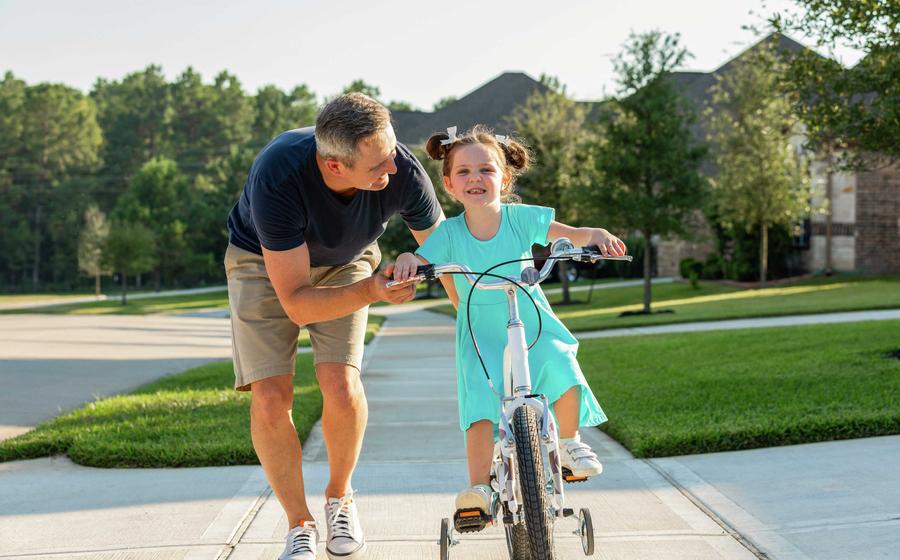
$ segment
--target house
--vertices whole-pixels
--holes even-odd
[[[811,167],[815,206],[826,198],[830,213],[811,216],[798,247],[805,270],[815,272],[831,269],[837,271],[861,271],[871,273],[900,273],[900,168],[895,166],[869,172],[837,172],[829,178],[825,161],[814,161]],[[436,112],[395,111],[393,115],[398,139],[407,144],[421,144],[433,133],[454,125],[464,131],[476,123],[484,123],[501,132],[507,130],[506,118],[535,91],[546,91],[546,86],[521,72],[506,72]],[[781,34],[774,34],[762,40],[711,72],[674,72],[671,79],[700,115],[711,104],[711,89],[719,76],[727,74],[745,54],[774,38],[778,51],[789,53],[806,49],[803,45]],[[690,257],[703,261],[714,249],[711,233],[699,211],[692,240],[666,239],[657,240],[657,274],[661,276],[678,276],[680,260]],[[701,119],[691,127],[696,139],[703,142],[707,136]],[[703,170],[712,175],[716,171],[708,161]],[[596,108],[600,103],[584,102]]]
[[[829,207],[831,212],[814,214],[804,226],[805,230],[798,245],[804,269],[809,272],[832,271],[858,271],[870,273],[900,273],[900,168],[895,166],[868,172],[839,172],[829,175],[827,162],[822,157],[812,161],[813,207]],[[717,77],[727,74],[743,56],[773,39],[777,51],[788,54],[807,49],[803,45],[777,32],[758,42],[712,72],[676,72],[673,76],[682,92],[700,114],[711,104],[710,87],[716,83]],[[703,260],[713,247],[703,239],[704,228],[700,227],[700,241],[662,240],[658,245],[658,274],[676,276],[680,260],[687,257]],[[695,136],[701,141],[705,135],[702,121],[695,125]],[[708,165],[705,171],[712,174],[716,171]],[[803,138],[797,138],[797,144],[802,144]]]
[[[535,91],[546,91],[547,87],[524,73],[518,72],[507,72],[500,75],[439,110],[434,112],[414,111],[396,111],[392,112],[397,138],[403,143],[412,145],[421,144],[434,132],[444,131],[451,126],[457,126],[460,132],[466,130],[479,123],[489,125],[500,133],[507,129],[505,119]]]

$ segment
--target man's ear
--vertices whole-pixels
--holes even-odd
[[[343,163],[336,159],[332,158],[326,158],[324,162],[326,169],[331,173],[339,177],[345,175],[347,168]]]

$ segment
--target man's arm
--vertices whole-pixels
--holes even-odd
[[[443,276],[439,279],[442,284],[454,308],[458,308],[459,299],[451,276]],[[431,234],[445,218],[442,211],[439,218],[432,226],[425,230],[410,230],[413,236],[420,247]]]
[[[270,251],[263,248],[263,255],[267,272],[280,302],[288,316],[295,324],[302,325],[340,318],[377,301],[387,301],[393,303],[400,303],[411,300],[415,293],[415,287],[407,285],[388,288],[384,286],[392,273],[392,265],[368,278],[346,286],[338,287],[312,287],[310,280],[310,265],[309,252],[305,243],[296,248],[283,251]]]

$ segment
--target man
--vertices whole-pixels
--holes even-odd
[[[225,258],[232,321],[236,390],[251,390],[251,432],[253,444],[267,478],[287,517],[289,532],[281,560],[314,560],[319,535],[306,501],[301,468],[301,446],[291,419],[293,396],[292,379],[299,326],[306,325],[311,338],[317,379],[323,395],[322,427],[331,475],[326,489],[327,551],[330,558],[358,559],[366,547],[349,481],[358,460],[367,419],[367,405],[360,378],[368,305],[377,301],[399,303],[413,299],[415,286],[386,287],[393,265],[376,274],[381,255],[376,242],[390,217],[399,213],[420,245],[444,217],[427,173],[407,148],[396,141],[388,109],[361,93],[339,96],[321,109],[315,127],[281,133],[262,150],[254,162],[240,198],[228,217],[229,243]]]

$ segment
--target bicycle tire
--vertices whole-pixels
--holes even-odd
[[[526,529],[530,546],[531,558],[535,560],[555,560],[556,556],[553,544],[552,521],[549,516],[543,460],[535,411],[530,406],[522,406],[514,412],[513,421],[518,471],[518,478],[521,490]]]
[[[532,560],[530,553],[530,544],[527,531],[524,523],[520,523],[505,526],[505,532],[510,560]]]

